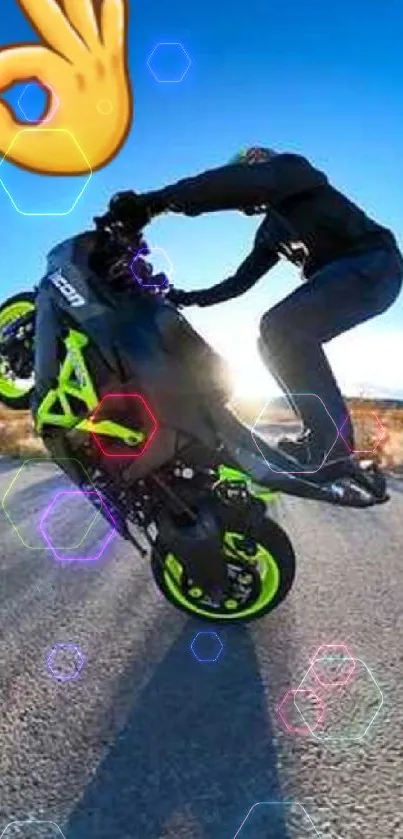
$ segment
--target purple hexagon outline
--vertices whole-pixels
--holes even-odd
[[[81,672],[85,662],[84,656],[78,646],[72,642],[58,642],[53,647],[47,657],[47,665],[48,669],[57,680],[62,681],[72,681],[76,679]],[[51,659],[58,651],[63,649],[74,649],[76,655],[78,655],[80,659],[80,664],[75,674],[71,676],[69,675],[64,676],[55,672],[51,664]]]
[[[314,731],[322,721],[326,710],[324,704],[314,691],[309,688],[299,688],[295,689],[289,688],[276,709],[278,714],[288,732],[292,734],[306,734],[312,731],[306,724],[298,707],[296,706],[294,700],[294,705],[297,709],[305,724],[305,729],[294,727],[295,726],[290,727],[285,717],[282,712],[282,708],[287,700],[289,695],[293,694],[295,700],[295,695],[297,692],[309,694],[317,700],[318,704],[321,708],[314,727]]]
[[[34,85],[34,82],[29,82],[24,88],[18,100],[17,104],[26,121],[32,123],[43,125],[49,122],[53,117],[57,111],[60,105],[60,101],[54,89],[49,85],[43,82],[40,83],[40,87],[45,88],[49,91],[52,97],[50,102],[54,101],[54,103],[51,107],[49,115],[45,118],[41,120],[33,120],[29,119],[25,113],[23,108],[21,102],[26,92],[29,87]]]
[[[199,663],[213,663],[217,661],[223,650],[224,646],[221,640],[218,635],[216,631],[199,631],[193,639],[190,646],[193,654],[196,659]],[[215,658],[205,659],[200,659],[194,649],[194,645],[200,635],[210,635],[215,636],[219,644],[219,649],[217,654]]]
[[[299,708],[296,701],[296,695],[294,695],[294,703],[296,708],[309,729],[313,737],[323,742],[359,742],[363,740],[379,713],[384,703],[384,698],[381,690],[377,682],[370,669],[362,659],[354,658],[354,663],[358,662],[363,665],[364,668],[372,680],[373,683],[380,696],[380,701],[371,719],[365,729],[359,737],[355,737],[337,736],[335,737],[316,734],[314,730],[311,729],[302,712]],[[297,690],[300,690],[305,680],[308,676],[313,666],[311,663],[310,666],[301,681]]]
[[[240,835],[241,831],[245,825],[254,809],[260,806],[270,806],[268,807],[276,806],[287,807],[292,806],[301,808],[301,809],[318,837],[321,835],[318,831],[314,823],[305,809],[298,801],[264,801],[260,802],[257,802],[251,807],[246,816],[242,822],[235,835],[234,838],[235,839]]]
[[[170,275],[172,275],[174,269],[171,261],[168,255],[163,248],[149,246],[145,246],[137,251],[130,265],[131,272],[134,278],[140,287],[146,289],[163,290],[169,287]],[[146,256],[150,256],[152,259],[152,252],[157,250],[161,251],[165,256],[171,267],[169,272],[165,275],[165,272],[160,272],[165,276],[166,282],[165,285],[145,283],[137,276],[134,270],[134,264],[141,255]]]
[[[104,552],[114,535],[116,535],[116,525],[113,518],[102,497],[97,490],[82,491],[73,490],[71,491],[63,491],[56,493],[42,516],[40,523],[40,530],[43,538],[52,552],[56,560],[62,562],[66,561],[70,562],[83,561],[97,561]],[[64,495],[83,495],[87,496],[92,494],[97,495],[108,516],[112,523],[112,527],[104,542],[98,554],[94,557],[66,557],[60,556],[54,547],[45,529],[45,521],[53,506],[58,497]]]
[[[50,825],[55,828],[59,831],[59,835],[64,839],[66,839],[61,829],[57,824],[52,821],[46,820],[29,819],[24,821],[19,820],[10,822],[6,827],[2,833],[0,839],[4,839],[2,838],[7,836],[6,835],[9,828],[15,825],[19,826],[23,825],[32,824],[41,824]]]
[[[180,83],[188,71],[192,63],[192,62],[185,49],[181,43],[177,42],[159,42],[153,49],[148,59],[147,60],[147,64],[153,76],[157,82],[162,83]],[[182,75],[179,79],[159,79],[155,73],[151,65],[151,59],[154,54],[161,46],[172,46],[179,47],[182,51],[188,63]]]
[[[292,470],[277,470],[268,463],[255,438],[254,433],[256,433],[256,426],[270,401],[268,400],[259,414],[250,430],[253,441],[256,447],[259,451],[270,470],[277,474],[296,474],[307,475],[316,474],[324,465],[339,437],[339,430],[336,424],[321,398],[317,394],[309,393],[293,393],[287,392],[287,397],[292,399],[293,396],[312,396],[318,399],[322,403],[323,407],[336,430],[336,436],[334,441],[319,467],[314,470],[302,470],[298,471]]]

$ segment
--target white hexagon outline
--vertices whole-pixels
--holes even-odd
[[[294,695],[294,703],[296,708],[309,729],[312,736],[322,742],[361,742],[366,735],[379,713],[384,703],[384,698],[381,690],[377,682],[370,669],[363,660],[359,658],[351,657],[351,659],[362,664],[372,680],[380,696],[380,703],[367,726],[360,737],[350,737],[340,736],[336,737],[318,736],[310,727],[306,721],[304,716],[298,706],[296,699],[297,692]],[[311,663],[297,690],[299,690],[312,669],[313,665]],[[315,659],[320,661],[329,659]]]
[[[314,470],[301,470],[297,471],[293,470],[276,470],[269,464],[255,439],[254,434],[256,431],[256,426],[267,407],[271,402],[271,400],[267,400],[263,408],[258,415],[250,429],[252,439],[256,447],[259,451],[270,470],[276,474],[292,474],[307,475],[316,474],[324,465],[328,457],[335,445],[340,435],[336,424],[321,398],[318,394],[310,393],[292,393],[287,391],[287,398],[292,399],[293,396],[311,396],[315,397],[320,401],[337,432],[335,440],[318,468]]]
[[[192,62],[185,49],[181,43],[177,42],[159,42],[153,49],[147,60],[147,64],[151,73],[155,79],[159,83],[180,83],[183,79],[191,66]],[[167,79],[163,80],[158,78],[155,73],[150,63],[152,57],[156,51],[160,46],[175,46],[180,47],[186,58],[188,62],[188,64],[182,75],[180,79]]]
[[[377,415],[375,411],[371,410],[366,411],[355,411],[353,408],[350,412],[351,419],[352,419],[360,413],[360,415],[368,415],[372,414],[374,416],[382,431],[382,432],[374,446],[373,449],[367,450],[355,449],[350,449],[350,448],[344,438],[342,431],[349,419],[347,416],[339,430],[340,435],[344,442],[350,454],[365,454],[370,455],[375,453],[382,440],[384,440],[387,435],[387,430]]]
[[[10,827],[14,825],[39,824],[51,825],[51,826],[56,828],[59,832],[60,836],[64,839],[66,839],[61,829],[58,824],[52,821],[48,820],[43,820],[29,819],[23,821],[19,820],[10,822],[6,827],[0,836],[0,839],[3,839],[3,837],[6,837],[6,833]]]
[[[150,263],[152,263],[152,253],[158,251],[163,253],[170,267],[168,271],[164,272],[167,275],[169,282],[174,272],[174,267],[170,258],[165,249],[159,246],[155,246],[150,244],[139,249],[135,255],[130,265],[131,272],[138,284],[144,288],[160,288],[157,286],[148,284],[141,284],[133,269],[133,266],[139,256],[140,257],[144,253],[145,259],[149,258]]]
[[[224,648],[224,646],[217,632],[212,630],[201,630],[196,634],[191,643],[190,647],[193,655],[199,663],[213,663],[218,660]],[[220,646],[220,648],[215,659],[202,659],[198,658],[193,648],[194,643],[200,635],[212,635],[216,636]]]
[[[39,86],[48,90],[52,94],[55,101],[54,105],[51,108],[50,112],[48,116],[42,120],[31,120],[27,117],[21,104],[20,103],[28,88],[36,83],[32,81],[26,84],[17,102],[17,104],[26,121],[30,123],[39,123],[39,125],[43,125],[49,122],[53,117],[57,111],[60,105],[60,101],[54,89],[49,85],[43,82],[41,82]]]
[[[297,801],[264,801],[262,802],[257,802],[251,807],[243,821],[235,834],[233,839],[237,839],[250,816],[252,812],[256,807],[262,806],[281,806],[285,807],[290,805],[300,807],[310,823],[314,830],[317,836],[321,836],[311,818],[301,803]]]
[[[89,174],[82,188],[72,206],[68,211],[59,213],[39,213],[25,212],[19,209],[12,196],[1,177],[0,178],[0,183],[10,200],[12,204],[18,213],[24,216],[31,217],[63,217],[71,214],[88,185],[93,175],[93,171],[87,158],[76,138],[73,132],[67,129],[61,128],[51,128],[32,127],[28,128],[24,128],[18,131],[11,142],[0,163],[0,169],[19,136],[24,133],[49,132],[53,132],[64,133],[71,137],[82,155],[84,160],[88,166],[89,170]]]
[[[34,457],[25,459],[19,468],[16,474],[4,493],[1,500],[1,506],[4,513],[10,524],[17,535],[21,542],[27,549],[36,551],[49,550],[51,553],[51,548],[43,545],[36,547],[29,546],[22,538],[16,526],[13,522],[11,516],[7,511],[4,502],[13,485],[17,480],[20,473],[23,469],[25,464],[33,462],[48,463],[55,463],[51,458]],[[81,462],[76,458],[61,458],[59,462],[70,461],[76,462],[83,470],[87,479],[90,481],[95,490],[99,495],[99,491],[95,487]],[[74,546],[71,550],[80,547],[95,522],[101,515],[101,511],[97,510],[82,540],[79,544]],[[66,547],[62,550],[69,550],[71,549]]]

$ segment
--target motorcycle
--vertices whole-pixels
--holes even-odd
[[[51,457],[83,493],[91,490],[91,501],[105,517],[108,510],[118,533],[133,544],[141,556],[151,556],[151,570],[157,587],[174,606],[202,620],[231,623],[251,621],[269,613],[285,599],[294,581],[295,555],[289,537],[269,513],[278,492],[335,505],[364,508],[387,501],[386,480],[374,463],[352,462],[342,476],[326,465],[313,473],[295,472],[295,462],[254,433],[231,411],[226,365],[168,299],[166,277],[155,274],[146,257],[149,252],[141,234],[106,216],[95,219],[95,227],[60,244],[49,253],[47,271],[33,292],[24,292],[9,298],[0,308],[0,402],[16,410],[31,408],[36,429]]]

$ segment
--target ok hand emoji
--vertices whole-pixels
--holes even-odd
[[[38,124],[19,122],[9,105],[0,99],[0,156],[25,169],[44,174],[75,175],[87,173],[90,167],[94,171],[103,167],[116,156],[130,131],[133,113],[132,97],[127,62],[127,0],[21,0],[17,0],[42,41],[38,44],[22,44],[0,49],[0,94],[17,82],[39,82],[48,95],[46,111]]]

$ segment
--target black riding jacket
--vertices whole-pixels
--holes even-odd
[[[358,207],[330,184],[325,174],[312,166],[308,160],[298,154],[280,153],[266,162],[229,165],[183,180],[147,195],[151,214],[169,211],[192,216],[202,213],[236,209],[250,214],[265,213],[265,217],[257,232],[253,249],[234,276],[204,292],[197,292],[198,301],[207,305],[229,299],[242,293],[253,285],[284,255],[292,261],[301,264],[290,253],[290,245],[301,242],[308,252],[302,265],[304,277],[308,279],[325,265],[344,256],[379,246],[397,247],[393,233],[370,218]]]

